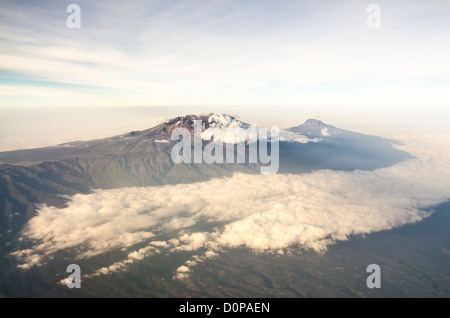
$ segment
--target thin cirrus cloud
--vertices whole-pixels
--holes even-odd
[[[12,96],[8,93],[22,84],[11,81],[8,76],[1,77],[0,98],[8,104],[77,105],[191,105],[296,104],[301,103],[321,105],[326,104],[350,105],[421,104],[444,105],[449,96],[445,86],[450,74],[447,58],[450,54],[448,17],[450,9],[447,1],[435,1],[431,7],[427,1],[379,2],[382,12],[382,29],[370,30],[366,25],[366,4],[356,1],[318,3],[314,1],[284,1],[278,4],[271,1],[246,2],[229,1],[133,1],[125,7],[113,1],[80,2],[82,27],[78,30],[68,29],[65,24],[68,15],[65,11],[67,5],[59,1],[19,2],[6,3],[0,15],[0,70],[14,73],[24,80],[36,79],[35,90],[23,89],[20,95]],[[79,95],[69,98],[35,95],[37,90],[62,83],[72,85],[72,90]]]
[[[385,230],[420,221],[430,214],[429,208],[450,199],[450,148],[448,135],[407,139],[405,149],[417,157],[390,167],[371,171],[357,171],[349,172],[325,170],[299,175],[253,175],[237,174],[231,177],[192,184],[167,185],[160,187],[139,187],[108,190],[97,190],[90,194],[73,196],[68,206],[62,209],[44,206],[40,207],[38,216],[31,219],[22,234],[22,241],[33,243],[32,248],[14,252],[22,269],[45,265],[58,252],[64,250],[75,250],[75,259],[87,259],[108,252],[121,250],[128,256],[84,276],[89,278],[126,270],[133,264],[158,253],[172,254],[189,251],[191,256],[174,272],[173,279],[181,279],[195,274],[195,266],[206,259],[214,258],[226,249],[243,247],[260,252],[273,252],[283,254],[293,246],[325,253],[328,246],[342,240],[347,240],[350,235],[360,235]]]

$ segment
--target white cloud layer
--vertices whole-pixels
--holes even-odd
[[[355,235],[365,234],[388,229],[419,221],[430,215],[424,209],[445,201],[450,197],[450,135],[442,135],[411,140],[403,148],[418,158],[373,171],[360,171],[348,172],[324,170],[302,175],[253,175],[237,174],[232,177],[191,184],[170,185],[158,187],[125,188],[110,190],[99,190],[87,195],[74,195],[67,208],[41,207],[39,215],[31,219],[23,234],[24,239],[34,242],[33,249],[20,250],[14,253],[21,263],[18,267],[27,268],[44,264],[58,251],[73,248],[77,251],[77,259],[88,258],[110,251],[121,250],[128,252],[127,258],[102,268],[84,277],[98,276],[127,269],[129,265],[157,253],[176,253],[182,251],[189,251],[196,255],[179,266],[173,279],[185,278],[194,273],[192,267],[203,260],[214,257],[227,248],[245,247],[260,252],[276,252],[282,255],[285,249],[295,246],[320,252],[326,251],[328,245]],[[133,246],[139,243],[145,247],[138,249]]]

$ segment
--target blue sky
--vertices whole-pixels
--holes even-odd
[[[368,1],[126,1],[8,1],[0,0],[0,106],[231,106],[340,106],[370,109],[424,107],[448,108],[450,99],[450,1],[378,1],[381,11],[381,29],[369,29],[366,24]],[[68,29],[66,8],[71,2],[81,6],[81,29]]]

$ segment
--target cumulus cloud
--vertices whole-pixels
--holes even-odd
[[[419,221],[430,214],[425,209],[447,200],[450,195],[450,137],[446,135],[435,138],[410,140],[403,148],[417,157],[394,166],[373,171],[356,171],[350,172],[323,170],[301,175],[249,175],[241,174],[200,183],[107,190],[99,190],[87,195],[74,195],[67,208],[41,207],[37,216],[31,220],[23,233],[24,241],[34,242],[33,248],[14,252],[23,269],[44,264],[58,251],[70,248],[76,249],[78,258],[88,258],[113,250],[128,251],[128,257],[104,267],[84,277],[100,276],[127,269],[129,265],[161,252],[170,253],[189,252],[194,254],[174,272],[174,279],[187,278],[199,262],[216,257],[222,251],[229,248],[244,247],[260,252],[275,252],[283,256],[287,248],[295,246],[324,253],[329,245],[353,235],[360,235],[388,229]],[[144,247],[136,250],[137,243]]]
[[[178,268],[177,267],[176,273],[173,278],[174,279],[182,279],[190,277],[188,273],[192,270],[190,270],[189,267],[183,265]]]

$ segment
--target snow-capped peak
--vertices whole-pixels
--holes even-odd
[[[256,128],[256,127],[241,121],[232,116],[226,114],[218,113],[212,113],[208,118],[208,128],[202,132],[202,138],[205,140],[211,140],[213,137],[216,142],[233,143],[246,142],[246,137],[249,138],[249,142],[256,142],[252,138],[246,135],[247,130],[250,128]],[[217,134],[217,129],[221,129],[221,134]]]
[[[330,125],[326,124],[319,120],[315,119],[307,119],[304,124],[294,127],[290,128],[289,130],[296,133],[307,136],[311,138],[319,138],[328,137],[340,134],[342,130]]]
[[[182,128],[189,130],[193,136],[198,132],[204,141],[209,141],[213,140],[217,142],[232,143],[251,143],[259,140],[259,128],[266,129],[267,135],[271,135],[271,128],[267,127],[263,127],[256,124],[249,124],[242,121],[233,116],[222,113],[202,113],[198,114],[184,115],[167,120],[155,127],[145,132],[147,135],[155,137],[157,140],[168,139],[175,129]],[[291,130],[279,129],[279,140],[285,142],[293,142],[304,143],[321,141],[315,136],[308,136],[305,134]],[[201,121],[201,130],[195,132],[195,121]]]
[[[240,128],[247,129],[252,125],[250,125],[239,120],[232,116],[226,114],[218,113],[214,113],[209,116],[208,121],[209,127],[216,128]]]
[[[229,143],[249,142],[250,143],[255,142],[259,139],[258,135],[251,134],[247,134],[252,128],[258,134],[258,129],[263,128],[255,124],[250,125],[241,121],[230,115],[219,113],[213,113],[208,118],[208,128],[202,132],[202,138],[205,140],[211,140],[213,137],[215,141]],[[278,129],[279,135],[278,139],[281,141],[290,142],[299,142],[299,143],[316,142],[320,139],[312,139],[300,134],[290,131],[282,129]],[[213,128],[219,128],[222,132],[222,134],[217,134],[217,129]],[[234,132],[231,135],[230,133],[229,129]],[[266,130],[270,132],[271,128]]]

